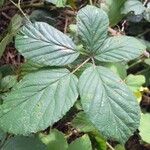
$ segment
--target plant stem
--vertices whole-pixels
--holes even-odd
[[[106,144],[109,148],[109,149],[114,150],[115,150],[107,141]]]
[[[96,65],[95,64],[94,58],[92,57],[91,57],[92,62],[95,68]]]
[[[89,0],[90,5],[94,5],[93,4],[92,0]]]
[[[147,3],[148,1],[149,0],[145,0],[143,4],[144,7]]]
[[[78,70],[91,59],[89,58],[87,59],[74,70],[71,72],[73,74],[74,73]]]
[[[21,2],[21,0],[18,0],[18,6],[20,6]]]
[[[139,37],[140,37],[149,32],[150,32],[150,29],[145,30],[143,33],[142,33],[136,36]]]
[[[17,7],[24,17],[30,22],[30,20],[29,19],[23,11],[20,6],[20,0],[19,0],[17,5],[14,1],[10,0],[9,0],[13,5]]]

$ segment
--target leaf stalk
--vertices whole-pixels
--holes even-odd
[[[90,58],[87,59],[82,63],[74,70],[71,72],[72,74],[79,70],[80,68],[90,60]]]

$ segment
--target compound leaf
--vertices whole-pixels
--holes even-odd
[[[104,62],[115,62],[128,61],[136,58],[139,57],[146,48],[140,41],[133,37],[125,36],[116,36],[114,37],[110,37],[105,40],[101,48],[97,51],[97,55],[94,57],[98,60]]]
[[[107,35],[108,28],[109,24],[109,20],[107,14],[101,9],[94,6],[89,6],[89,5],[79,10],[79,11],[77,15],[77,21],[78,33],[85,45],[87,53],[92,53],[92,54],[96,52],[102,44],[105,39],[106,39]]]
[[[139,116],[140,110],[138,104],[135,99],[135,98],[132,93],[118,76],[116,76],[113,72],[106,68],[97,66],[99,67],[91,67],[85,70],[81,76],[79,80],[79,92],[81,97],[81,101],[83,108],[89,119],[95,126],[106,138],[116,140],[121,142],[122,143],[126,142],[126,141],[133,133],[138,127],[139,126],[140,114]]]
[[[46,128],[54,123],[63,117],[70,108],[72,107],[78,96],[77,87],[77,83],[78,81],[76,76],[72,74],[66,69],[55,69],[53,70],[43,70],[28,74],[20,81],[4,99],[4,103],[0,107],[0,128],[8,132],[16,134],[22,134],[24,135],[46,129]]]
[[[71,39],[67,36],[58,30],[44,22],[37,22],[33,23],[29,23],[22,27],[20,33],[16,38],[16,47],[21,54],[27,59],[31,60],[34,62],[45,65],[58,66],[62,66],[70,63],[74,61],[78,56],[79,55],[77,51],[75,51],[76,47]]]

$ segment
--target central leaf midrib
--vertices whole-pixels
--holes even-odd
[[[44,38],[48,39],[47,40],[47,41],[42,38],[34,38],[30,37],[27,35],[25,34],[27,33],[23,32],[24,35],[29,37],[29,38],[34,39],[38,41],[41,41],[49,44],[52,43],[58,46],[61,46],[65,48],[71,49],[72,51],[76,51],[72,48],[71,47],[67,47],[61,43],[59,42],[61,41],[53,41],[55,40],[48,41],[50,40],[45,37]],[[33,25],[32,27],[37,31],[35,32],[39,32],[35,34],[37,34],[41,35],[43,37],[43,36],[39,30],[37,30]],[[30,31],[27,27],[26,29],[29,31]],[[59,30],[56,32],[61,32]],[[38,37],[40,36],[35,36]]]

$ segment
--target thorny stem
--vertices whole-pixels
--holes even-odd
[[[18,0],[18,4],[17,5],[14,1],[10,0],[9,0],[13,5],[17,7],[24,17],[30,22],[29,18],[28,18],[21,8],[20,5],[20,0]]]
[[[107,141],[106,144],[111,150],[115,150]]]
[[[74,70],[71,72],[72,74],[76,72],[78,70],[91,59],[89,58],[87,59],[82,63]]]

